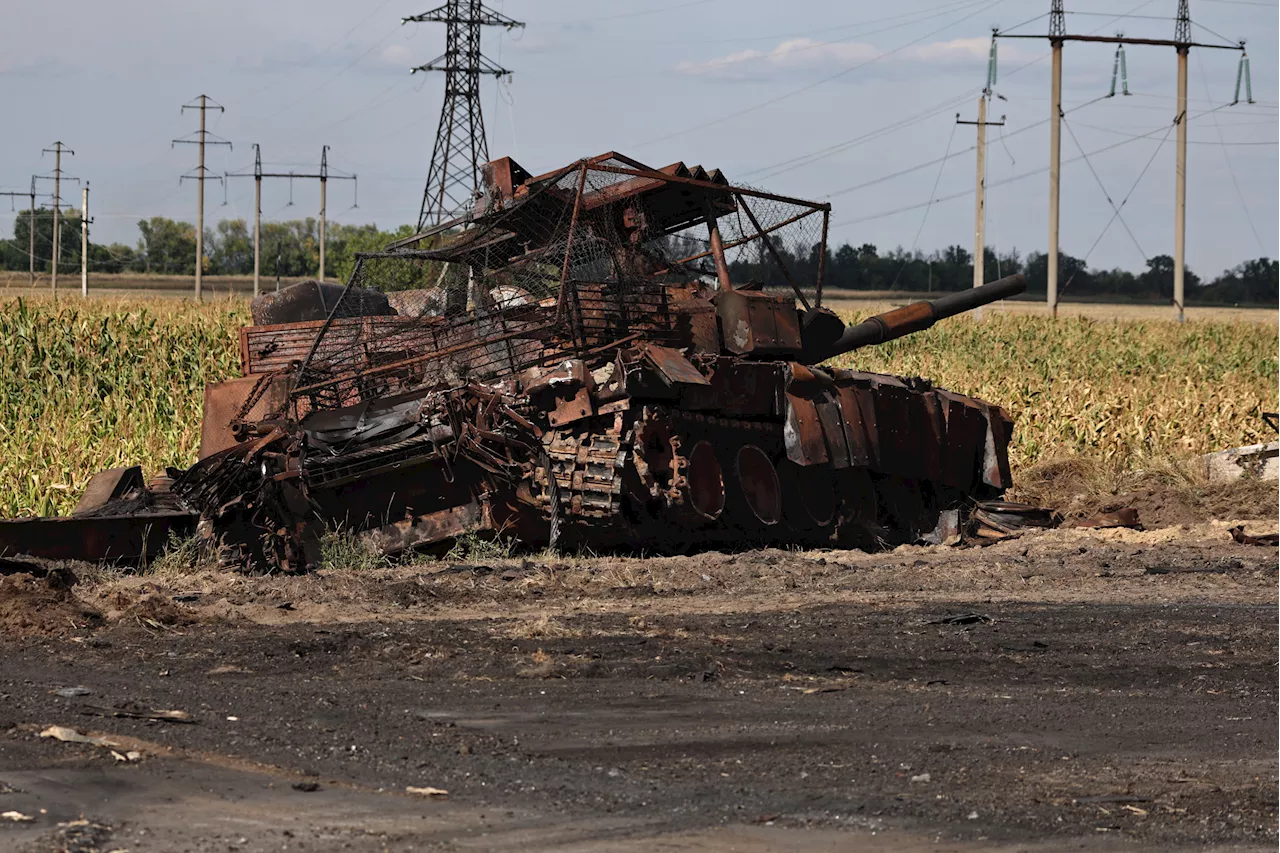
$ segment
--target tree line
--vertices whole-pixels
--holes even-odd
[[[959,244],[928,253],[897,248],[882,251],[872,244],[828,246],[824,268],[824,288],[871,291],[956,291],[972,285],[973,254]],[[89,267],[94,272],[194,275],[195,226],[159,216],[138,222],[139,238],[135,245],[89,243]],[[1090,268],[1084,259],[1059,253],[1059,291],[1062,298],[1170,301],[1173,294],[1173,260],[1168,254],[1151,257],[1142,271]],[[1248,260],[1206,281],[1187,268],[1185,279],[1188,300],[1218,303],[1274,303],[1280,286],[1280,263],[1266,257]],[[262,276],[306,277],[318,272],[318,221],[309,217],[301,220],[262,223]],[[381,250],[388,243],[414,233],[408,224],[387,232],[373,224],[349,225],[328,222],[326,250],[327,276],[344,281],[354,268],[355,253]],[[205,230],[203,272],[208,275],[249,275],[253,268],[252,226],[242,219],[229,219]],[[988,246],[983,262],[987,280],[1015,273],[1026,274],[1030,293],[1046,291],[1047,255],[1037,252],[1000,251]],[[741,255],[729,263],[736,281],[759,281],[771,288],[788,288],[787,280],[772,259],[753,252],[754,260]],[[0,241],[0,269],[27,270],[31,214],[23,210],[16,216],[12,240]],[[815,281],[821,259],[819,245],[775,245],[795,280]],[[60,218],[60,265],[64,270],[80,266],[80,213],[70,208]],[[35,214],[36,271],[49,271],[53,234],[52,211],[41,207]]]
[[[170,275],[193,275],[195,267],[195,226],[161,216],[138,221],[139,239],[135,245],[89,243],[89,269],[94,272]],[[317,275],[319,260],[318,220],[311,217],[302,220],[262,223],[260,272],[263,276],[302,277]],[[220,220],[214,227],[205,229],[202,272],[207,275],[251,275],[253,270],[253,226],[242,219]],[[345,280],[353,269],[355,253],[381,250],[389,242],[411,235],[415,229],[407,224],[393,231],[381,231],[374,224],[350,225],[329,222],[326,235],[326,277]],[[0,270],[28,270],[31,212],[23,210],[15,218],[13,239],[0,242]],[[59,217],[59,269],[79,268],[81,247],[79,212],[69,209]],[[40,273],[50,271],[53,241],[53,210],[40,208],[35,211],[35,268]]]

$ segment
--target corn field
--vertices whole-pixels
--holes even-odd
[[[940,385],[1003,405],[1016,420],[1012,453],[1015,469],[1051,456],[1081,453],[1108,459],[1142,461],[1272,440],[1259,413],[1277,410],[1277,331],[1275,325],[1237,322],[1100,321],[997,314],[980,323],[964,317],[946,321],[927,332],[841,357],[840,366],[927,377]],[[73,508],[90,475],[105,468],[140,462],[150,477],[167,466],[186,467],[197,457],[203,384],[238,374],[237,327],[249,321],[246,302],[234,301],[198,305],[177,301],[135,299],[131,301],[60,302],[11,300],[0,303],[0,516],[66,513]]]
[[[196,305],[179,301],[149,300],[130,303],[13,300],[0,303],[0,516],[63,513],[72,510],[90,476],[103,468],[142,463],[148,478],[168,466],[188,467],[198,450],[204,383],[233,376],[238,371],[237,327],[249,321],[246,302]]]

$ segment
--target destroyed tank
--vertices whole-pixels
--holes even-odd
[[[925,329],[946,317],[1019,293],[1026,287],[1018,275],[848,325],[821,304],[830,206],[731,184],[720,172],[677,163],[658,170],[614,152],[535,177],[506,157],[483,167],[483,190],[465,214],[377,252],[360,254],[346,287],[310,282],[254,302],[254,324],[240,330],[241,378],[207,386],[200,461],[174,478],[166,494],[223,554],[246,566],[299,572],[318,563],[326,531],[344,530],[384,553],[447,545],[464,536],[504,538],[526,547],[633,548],[652,553],[703,547],[875,547],[948,537],[973,501],[998,497],[1010,483],[1007,450],[1012,423],[1000,407],[911,378],[857,371],[857,350]],[[107,472],[86,512],[108,518],[121,494],[150,506],[137,473],[132,493],[121,488],[119,473]]]
[[[325,319],[290,322],[276,297],[240,335],[244,378],[208,388],[202,460],[179,478],[173,489],[200,513],[206,529],[254,560],[296,570],[314,564],[325,527],[354,531],[384,553],[447,542],[468,534],[513,538],[525,546],[635,547],[652,551],[744,544],[874,547],[942,535],[968,501],[997,496],[1009,485],[1007,453],[1011,422],[1000,408],[925,381],[822,365],[831,359],[926,328],[938,320],[1017,293],[1026,285],[1016,276],[930,302],[918,302],[848,327],[821,303],[829,206],[733,185],[720,173],[678,163],[659,170],[613,152],[535,177],[507,157],[484,166],[484,191],[468,214],[377,253],[362,254],[345,289],[319,286],[294,299],[294,314],[329,304]]]

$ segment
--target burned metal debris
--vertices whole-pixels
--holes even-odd
[[[134,556],[150,552],[160,531],[192,524],[246,565],[300,572],[317,563],[323,531],[344,527],[386,553],[447,542],[464,534],[514,537],[525,545],[640,546],[656,550],[727,543],[877,547],[919,539],[978,500],[996,498],[1010,485],[1007,450],[1012,422],[998,406],[932,386],[928,381],[819,365],[830,358],[920,331],[943,318],[1019,293],[1026,285],[1018,275],[931,302],[918,302],[848,327],[821,303],[829,206],[733,185],[719,172],[677,163],[659,170],[613,152],[535,177],[508,158],[486,164],[485,189],[470,215],[360,258],[345,289],[312,282],[259,303],[239,340],[243,377],[207,387],[200,461],[170,480],[142,484],[140,473],[118,473],[94,487],[97,515],[0,524],[0,548],[61,557],[56,527],[77,524],[101,543],[76,550],[82,558]],[[140,513],[169,519],[155,528],[137,522]]]

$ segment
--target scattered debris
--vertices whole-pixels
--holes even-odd
[[[302,781],[293,783],[291,787],[295,790],[308,793],[317,791],[320,789],[320,785],[313,781]]]
[[[1236,543],[1245,545],[1266,546],[1275,546],[1280,545],[1280,533],[1276,533],[1257,535],[1249,535],[1244,532],[1244,525],[1238,525],[1231,528],[1229,532]]]
[[[1120,794],[1114,794],[1110,795],[1099,795],[1079,797],[1073,798],[1072,802],[1076,804],[1119,804],[1148,803],[1152,802],[1152,798],[1138,795]]]
[[[1250,476],[1263,480],[1275,480],[1280,478],[1280,441],[1228,449],[1200,456],[1204,474],[1210,483],[1219,483],[1230,482],[1245,476]]]
[[[1003,501],[983,501],[977,503],[970,516],[969,528],[971,537],[980,540],[1001,540],[1018,534],[1027,529],[1048,529],[1056,527],[1061,523],[1061,517],[1053,510],[1028,504]]]
[[[140,760],[144,756],[140,751],[132,750],[122,753],[112,749],[111,754],[118,762],[135,762]]]
[[[34,821],[35,817],[13,810],[0,812],[0,819],[15,822],[27,822]]]
[[[419,787],[411,786],[406,786],[405,791],[410,794],[431,797],[440,797],[448,795],[448,791],[444,789],[428,786]]]
[[[59,688],[52,692],[59,696],[66,698],[71,698],[91,695],[92,691],[84,687],[76,686],[72,687]]]
[[[1081,519],[1072,519],[1063,526],[1072,528],[1088,528],[1095,529],[1118,528],[1142,529],[1137,508],[1126,507],[1117,510],[1104,512],[1089,518]]]
[[[929,620],[927,624],[944,625],[957,625],[988,624],[994,621],[992,617],[984,614],[972,613],[947,615],[937,619]]]
[[[87,705],[80,708],[83,714],[108,717],[139,719],[190,724],[197,722],[187,712],[180,710],[143,709],[138,707],[109,708]]]
[[[105,736],[84,734],[73,728],[56,725],[52,725],[39,732],[39,737],[46,738],[53,738],[62,742],[81,743],[104,747],[115,747],[120,745]]]

